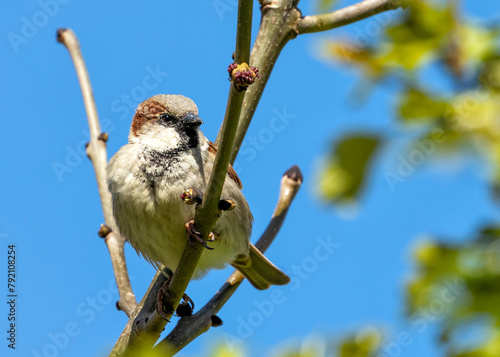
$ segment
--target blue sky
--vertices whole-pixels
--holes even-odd
[[[56,28],[71,27],[79,38],[90,75],[99,114],[109,134],[108,153],[111,157],[126,141],[134,108],[143,100],[158,93],[187,95],[198,104],[205,135],[214,140],[225,111],[228,90],[227,69],[234,48],[236,8],[233,1],[197,2],[195,7],[182,2],[141,2],[97,3],[45,0],[38,2],[8,3],[0,13],[1,32],[0,101],[3,111],[0,165],[1,214],[0,247],[5,262],[8,243],[17,245],[17,350],[9,350],[2,336],[1,354],[7,356],[101,356],[109,352],[128,319],[114,308],[117,295],[107,248],[96,233],[103,219],[91,164],[83,152],[88,130],[78,82],[67,50],[55,41]],[[498,213],[490,199],[481,165],[464,160],[444,172],[435,170],[429,159],[408,178],[391,189],[384,175],[397,166],[402,142],[398,137],[391,108],[396,92],[390,88],[377,89],[364,107],[354,108],[347,99],[357,81],[354,71],[324,63],[318,55],[322,39],[360,32],[378,24],[376,18],[327,33],[301,36],[287,45],[278,61],[255,116],[236,166],[255,219],[253,240],[265,229],[274,207],[281,176],[292,164],[301,166],[305,180],[279,236],[266,255],[295,279],[296,284],[258,292],[246,281],[220,313],[224,325],[200,337],[180,354],[186,356],[202,355],[221,339],[241,340],[252,354],[313,335],[336,338],[365,326],[382,327],[389,347],[401,332],[408,332],[413,341],[399,352],[401,356],[435,355],[434,328],[431,324],[421,331],[404,321],[403,284],[412,274],[411,249],[423,234],[432,234],[466,240],[481,223],[498,219]],[[316,174],[322,158],[334,139],[351,129],[364,129],[393,139],[378,158],[355,216],[321,204],[316,195]],[[127,261],[134,291],[139,300],[150,282],[155,270],[127,246]],[[216,292],[231,270],[210,273],[204,280],[193,282],[187,291],[199,307]],[[467,14],[490,18],[499,11],[495,0],[467,1],[463,5]],[[0,303],[0,332],[8,328],[6,303]],[[274,117],[288,118],[288,123],[278,130],[271,124]],[[315,248],[327,245],[325,260],[315,259]],[[314,13],[314,2],[300,3],[304,14]],[[256,30],[261,16],[256,7],[253,20]],[[4,277],[1,290],[2,301],[7,300]],[[225,11],[216,11],[215,4],[226,4]],[[264,314],[262,306],[270,307]]]

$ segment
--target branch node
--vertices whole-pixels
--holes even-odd
[[[91,147],[90,142],[87,142],[85,145],[86,152],[87,158],[91,160],[92,162],[92,145]]]
[[[299,183],[300,185],[303,181],[303,175],[300,169],[297,165],[294,165],[285,172],[284,175],[285,176]]]
[[[190,205],[197,204],[201,204],[203,199],[203,193],[196,189],[185,189],[181,195],[180,194],[180,198],[185,202],[183,203]]]
[[[104,238],[106,238],[108,234],[112,232],[112,229],[108,226],[104,224],[101,224],[100,229],[99,228],[98,233],[99,237],[106,239]]]
[[[103,132],[98,136],[98,140],[100,140],[104,142],[107,142],[109,138],[109,137],[108,133]]]
[[[56,34],[56,38],[57,42],[62,43],[64,43],[63,34],[69,29],[63,28],[58,28]]]
[[[218,205],[218,209],[222,211],[229,211],[233,210],[236,206],[236,202],[233,200],[227,199],[223,199],[219,201]]]
[[[212,327],[218,327],[223,325],[223,321],[216,315],[211,315],[211,321]]]

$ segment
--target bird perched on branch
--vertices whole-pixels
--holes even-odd
[[[112,197],[114,215],[120,232],[136,250],[157,268],[162,264],[175,272],[188,238],[200,242],[208,249],[204,249],[195,271],[194,278],[198,279],[211,269],[222,269],[229,263],[239,270],[257,289],[267,289],[271,284],[282,285],[290,281],[289,277],[270,262],[249,240],[251,234],[253,217],[246,200],[241,191],[242,185],[233,168],[229,166],[222,192],[221,215],[214,227],[208,241],[199,236],[192,226],[196,207],[183,202],[199,203],[206,188],[215,159],[216,148],[198,128],[203,123],[198,114],[197,105],[190,99],[180,95],[155,95],[138,106],[130,129],[129,142],[112,157],[107,168],[107,181]]]

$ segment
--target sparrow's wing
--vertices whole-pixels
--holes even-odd
[[[250,282],[254,287],[260,290],[268,289],[272,285],[284,285],[290,282],[290,278],[265,257],[253,244],[249,243],[250,247],[248,256],[240,256],[231,263],[231,265],[240,271]],[[235,182],[240,189],[242,189],[242,184],[233,167],[229,164],[228,171],[229,178]],[[217,152],[217,148],[215,144],[209,141],[209,152],[215,156]]]
[[[249,256],[243,257],[239,257],[234,261],[231,264],[243,274],[250,282],[253,286],[260,290],[268,289],[272,285],[285,285],[290,282],[290,278],[265,257],[254,245],[250,243],[250,252]]]
[[[241,190],[242,188],[242,183],[231,164],[229,164],[228,169],[228,173],[227,173],[231,180],[233,180]],[[210,153],[215,156],[217,152],[217,147],[215,144],[208,140],[209,146],[209,153]]]

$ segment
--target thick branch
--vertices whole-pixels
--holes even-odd
[[[244,92],[238,92],[231,83],[226,112],[221,129],[221,140],[201,207],[197,208],[195,215],[195,229],[200,232],[202,237],[208,237],[217,219],[218,204],[228,169],[230,153],[233,145],[239,116],[240,115]],[[136,342],[140,340],[140,344],[142,349],[152,346],[159,336],[166,323],[156,312],[152,305],[148,310],[145,305],[142,317],[137,317],[134,329],[126,327],[111,354],[113,356],[120,356],[134,346]],[[168,318],[172,316],[178,305],[192,277],[203,250],[203,247],[195,247],[187,242],[179,263],[170,283],[166,298],[165,305],[171,308],[171,312],[166,314]],[[252,0],[240,0],[239,5],[237,35],[235,57],[248,62],[251,32]],[[146,336],[146,338],[138,338],[138,336]]]
[[[163,348],[164,345],[168,346],[171,354],[167,354],[167,356],[175,354],[201,334],[209,330],[213,323],[212,316],[216,315],[233,294],[240,285],[244,278],[242,274],[236,270],[232,274],[221,288],[217,292],[211,300],[199,311],[195,315],[182,317],[178,322],[176,326],[164,340],[158,344],[157,348]],[[256,247],[264,253],[271,244],[279,231],[286,217],[289,208],[294,198],[300,187],[303,180],[302,174],[298,166],[293,166],[284,175],[281,181],[280,193],[276,207],[271,220],[268,226],[256,244]]]
[[[126,353],[135,349],[140,350],[146,345],[152,346],[158,339],[162,330],[165,325],[163,318],[156,314],[156,300],[158,291],[167,280],[167,275],[170,276],[171,272],[162,273],[161,270],[158,270],[144,296],[128,322],[110,354],[110,357],[115,357],[122,356]],[[154,311],[154,315],[150,312]]]
[[[374,15],[385,11],[397,9],[399,7],[404,6],[404,0],[364,0],[364,1],[330,13],[311,16],[306,16],[302,18],[297,27],[298,33],[301,34],[325,31],[352,23]]]
[[[122,310],[130,317],[137,304],[135,297],[132,291],[129,277],[127,271],[124,253],[124,245],[125,241],[118,233],[112,211],[111,196],[107,188],[106,180],[107,153],[106,148],[107,134],[101,132],[99,121],[88,73],[80,49],[79,43],[73,31],[69,29],[59,29],[57,33],[57,40],[63,44],[68,50],[73,61],[80,85],[88,119],[88,123],[90,131],[90,141],[87,147],[87,154],[92,162],[97,180],[98,190],[101,201],[105,224],[112,229],[99,234],[104,238],[109,251],[118,288],[120,297],[118,307]]]
[[[231,151],[233,146],[242,105],[244,93],[236,90],[235,86],[231,83],[226,111],[221,130],[220,143],[201,207],[196,209],[195,218],[195,228],[206,239],[209,235],[218,218],[217,212],[222,190],[227,173]],[[191,279],[203,251],[201,247],[196,247],[187,243],[177,268],[170,284],[166,303],[175,311]],[[252,2],[248,0],[239,0],[238,22],[235,57],[243,61],[248,60],[250,42],[252,9]]]

